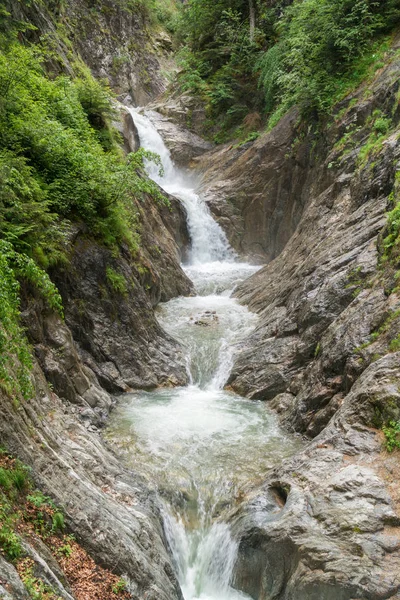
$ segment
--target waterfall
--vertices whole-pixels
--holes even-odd
[[[131,446],[132,466],[156,484],[162,504],[164,530],[185,600],[251,600],[231,587],[239,545],[232,535],[229,525],[221,520],[221,513],[243,495],[242,486],[259,477],[292,451],[293,443],[280,429],[276,418],[266,411],[263,403],[244,399],[223,389],[232,366],[235,346],[248,336],[258,318],[230,296],[234,286],[259,268],[237,261],[224,233],[214,220],[202,198],[196,193],[193,181],[173,164],[169,151],[150,120],[139,112],[131,109],[142,147],[159,155],[163,165],[163,174],[159,175],[159,168],[152,160],[146,163],[147,172],[164,190],[178,197],[186,208],[192,246],[189,264],[183,266],[195,286],[197,296],[176,298],[158,307],[158,319],[163,328],[180,341],[186,354],[191,382],[187,387],[158,389],[148,392],[142,391],[126,395],[112,415],[108,433],[117,445],[120,439],[125,451]]]
[[[141,145],[144,149],[159,154],[164,172],[161,173],[158,165],[151,161],[146,161],[146,168],[148,175],[168,193],[180,199],[186,210],[188,226],[192,244],[190,258],[190,264],[203,264],[218,261],[225,261],[232,262],[236,255],[230,246],[225,234],[213,218],[204,200],[195,192],[195,183],[193,179],[174,165],[169,151],[160,135],[150,120],[135,109],[129,108],[137,128]]]

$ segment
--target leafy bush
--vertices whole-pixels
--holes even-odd
[[[389,30],[400,17],[400,11],[392,1],[376,2],[369,0],[297,0],[286,9],[283,16],[275,25],[278,41],[276,45],[269,49],[259,62],[260,72],[260,83],[265,91],[267,110],[271,110],[273,103],[280,103],[287,107],[298,103],[306,113],[327,110],[346,84],[356,61],[370,46],[371,42],[376,35]]]
[[[11,477],[10,478],[10,473],[7,469],[1,468],[0,469],[0,487],[4,489],[2,490],[9,491],[12,487],[13,483]]]
[[[52,530],[55,532],[61,532],[64,530],[65,526],[64,515],[60,512],[55,512],[52,517]]]
[[[127,586],[127,584],[125,580],[121,578],[112,586],[112,591],[114,594],[118,594],[126,590]]]
[[[21,467],[16,467],[10,474],[11,479],[14,486],[18,492],[23,492],[27,488],[29,480],[27,470]]]
[[[37,490],[36,489],[33,493],[27,496],[27,500],[34,506],[37,508],[42,508],[43,506],[47,506],[55,510],[56,508],[54,502],[49,497],[44,495],[41,491]]]
[[[9,526],[3,524],[0,528],[0,548],[8,559],[15,560],[21,557],[23,552],[21,544],[20,539]]]
[[[244,0],[189,0],[184,5],[180,23],[181,37],[185,43],[185,59],[179,79],[182,89],[191,89],[195,93],[201,93],[208,103],[212,119],[222,118],[221,127],[226,129],[243,118],[245,111],[258,110],[263,103],[265,112],[270,115],[270,126],[274,125],[292,104],[298,104],[306,117],[329,110],[333,103],[362,80],[371,64],[383,66],[379,54],[383,34],[393,29],[400,20],[400,7],[397,0],[284,0],[271,3],[253,0],[257,17],[257,23],[253,36],[249,27],[249,2]],[[387,124],[379,120],[376,131],[381,133]],[[233,110],[233,120],[224,118],[227,112]],[[257,80],[264,97],[257,93]]]
[[[396,449],[400,449],[400,421],[391,421],[387,426],[383,427],[383,431],[385,436],[385,443],[386,449],[390,452]]]

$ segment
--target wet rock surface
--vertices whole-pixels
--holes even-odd
[[[189,242],[184,212],[179,202],[171,197],[171,206],[158,206],[148,197],[137,203],[141,222],[141,245],[137,257],[133,258],[128,249],[123,249],[117,257],[109,250],[89,239],[78,229],[71,233],[71,256],[67,268],[55,270],[52,276],[62,295],[65,311],[65,324],[56,316],[48,312],[40,300],[32,301],[30,288],[26,290],[26,308],[23,312],[23,320],[38,360],[48,380],[60,397],[88,409],[87,418],[96,427],[105,422],[112,403],[107,393],[123,392],[133,388],[150,388],[159,385],[185,384],[187,380],[185,361],[179,344],[163,331],[154,315],[154,308],[158,303],[180,295],[189,295],[192,291],[192,284],[181,268],[179,262]],[[110,270],[122,277],[124,290],[115,289],[109,277]]]
[[[247,501],[231,518],[233,528],[240,541],[239,558],[236,570],[236,586],[258,600],[281,599],[320,599],[335,600],[400,598],[400,525],[399,504],[394,501],[378,467],[380,460],[382,437],[371,425],[375,407],[375,394],[387,399],[393,395],[393,379],[399,377],[400,355],[394,354],[383,358],[370,366],[357,381],[332,420],[319,436],[301,452],[271,473],[262,488],[249,493]],[[400,398],[397,390],[395,403],[400,410]],[[278,487],[280,495],[275,494]]]
[[[204,136],[204,129],[206,117],[205,103],[198,98],[186,93],[177,93],[153,101],[149,107],[161,114],[173,123],[176,123],[179,127],[190,131],[200,136]]]
[[[383,447],[382,425],[400,416],[398,384],[400,373],[400,354],[390,352],[390,343],[400,332],[398,313],[400,300],[391,276],[378,268],[379,247],[399,160],[398,59],[378,74],[366,95],[364,87],[338,109],[339,116],[326,132],[325,151],[317,164],[304,161],[296,185],[290,185],[277,195],[284,211],[295,213],[299,223],[286,224],[280,254],[259,272],[240,285],[235,296],[261,316],[260,325],[238,351],[228,383],[237,393],[267,401],[288,427],[315,439],[304,450],[275,470],[260,489],[249,491],[247,502],[230,518],[240,544],[235,586],[259,600],[353,599],[374,600],[400,597],[400,513],[396,487],[398,456],[390,459]],[[240,241],[252,236],[252,225],[245,217],[247,207],[260,215],[257,202],[262,203],[262,215],[273,214],[276,199],[271,203],[265,187],[243,199],[240,209],[234,189],[248,190],[272,156],[274,141],[280,131],[279,143],[287,144],[293,113],[272,132],[227,164],[224,177],[210,189],[228,204],[224,214],[231,237],[234,233],[230,211],[237,219]],[[391,118],[391,129],[384,141],[362,160],[359,153],[371,134],[371,116],[377,107]],[[269,189],[279,190],[284,175],[274,157],[274,168],[267,178]],[[307,139],[295,151],[295,171],[300,168],[298,153],[306,152]],[[279,248],[264,230],[265,248],[274,247],[270,259]],[[356,131],[348,150],[341,139],[344,133]],[[235,179],[248,158],[247,179]]]
[[[280,122],[273,130],[255,142],[235,149],[231,144],[218,149],[199,158],[196,165],[203,175],[202,192],[214,216],[225,231],[231,244],[242,256],[255,262],[262,263],[275,257],[281,252],[295,230],[299,222],[308,197],[309,186],[313,180],[311,146],[307,141],[302,144],[295,155],[291,156],[293,141],[296,136],[296,124],[300,117],[294,108]]]
[[[151,120],[162,137],[171,154],[172,158],[177,165],[181,167],[187,167],[193,159],[212,149],[214,145],[189,130],[188,128],[175,123],[155,110],[146,110],[146,114]]]
[[[117,458],[107,450],[98,435],[89,431],[77,418],[78,409],[66,402],[62,402],[47,386],[40,369],[35,368],[36,398],[22,404],[16,409],[9,398],[0,392],[0,405],[2,416],[0,423],[0,438],[10,451],[31,467],[36,484],[63,509],[69,530],[98,563],[119,575],[126,575],[129,581],[129,590],[134,600],[141,600],[145,597],[154,600],[183,600],[165,547],[155,498],[147,483],[134,473],[125,469]],[[68,591],[56,582],[57,574],[51,561],[41,547],[36,546],[27,550],[42,567],[42,576],[56,586],[63,598],[71,598]],[[22,590],[19,578],[14,569],[0,558],[0,592],[4,577],[7,581],[9,597],[24,600],[27,596]]]

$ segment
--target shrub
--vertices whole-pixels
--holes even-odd
[[[11,560],[15,560],[21,557],[23,552],[19,537],[18,537],[10,527],[6,525],[2,525],[0,528],[0,548],[7,558]]]
[[[315,110],[324,111],[328,109],[346,82],[347,76],[351,77],[354,63],[368,49],[374,36],[390,29],[400,14],[394,2],[372,2],[368,0],[295,0],[291,6],[287,7],[282,18],[276,24],[278,42],[261,57],[258,65],[260,69],[260,83],[264,90],[267,110],[272,110],[274,103],[278,102],[287,107],[298,103],[304,112],[309,113]],[[394,9],[388,14],[388,4]]]
[[[114,594],[118,594],[126,590],[127,586],[127,584],[125,580],[121,578],[112,586],[112,591]]]
[[[395,448],[400,449],[400,421],[390,421],[387,426],[383,427],[383,431],[385,436],[385,445],[388,452],[392,452]]]
[[[107,267],[106,272],[107,281],[115,292],[120,293],[118,294],[126,295],[128,290],[126,280],[124,276],[116,271],[111,267]]]
[[[28,473],[25,468],[18,467],[10,472],[10,476],[14,487],[15,487],[18,492],[23,492],[27,488],[29,481]]]
[[[64,516],[61,512],[55,512],[52,517],[52,530],[55,532],[61,532],[63,531],[65,527],[65,523]]]
[[[5,491],[9,491],[12,487],[13,486],[13,482],[11,476],[10,471],[7,470],[3,468],[0,468],[0,485]]]
[[[380,134],[385,134],[389,131],[391,124],[391,120],[387,118],[381,117],[375,121],[374,126],[373,126],[375,131]]]
[[[43,506],[47,506],[53,509],[55,509],[56,508],[54,502],[49,497],[44,495],[41,491],[37,490],[36,489],[33,493],[27,496],[27,500],[34,506],[37,508],[42,508]]]

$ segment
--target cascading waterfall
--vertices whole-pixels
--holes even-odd
[[[236,284],[255,271],[256,267],[237,262],[224,233],[212,217],[205,203],[196,192],[191,178],[175,167],[161,137],[147,116],[131,109],[142,147],[160,155],[164,172],[160,175],[158,166],[151,161],[146,164],[148,173],[164,190],[180,199],[186,208],[192,246],[189,264],[183,267],[195,285],[197,296],[188,298],[177,298],[159,307],[158,318],[164,328],[181,342],[186,351],[192,384],[184,388],[164,389],[127,395],[115,412],[109,428],[109,437],[127,452],[132,465],[151,481],[155,482],[164,507],[164,528],[185,600],[235,600],[249,598],[231,587],[238,543],[233,538],[229,527],[220,517],[222,510],[231,506],[241,497],[248,482],[255,481],[280,460],[294,451],[297,443],[283,434],[275,419],[261,402],[252,402],[222,389],[231,369],[235,345],[248,335],[256,323],[256,317],[232,298],[231,293]]]
[[[169,152],[157,130],[148,118],[134,109],[130,109],[133,118],[138,131],[141,145],[144,149],[159,154],[164,171],[161,175],[159,166],[151,161],[147,161],[147,174],[162,187],[165,191],[181,200],[187,212],[188,226],[192,242],[190,260],[191,264],[202,264],[214,261],[234,261],[235,254],[229,244],[223,231],[213,218],[205,202],[194,190],[194,183],[188,175],[177,169],[173,163]]]

